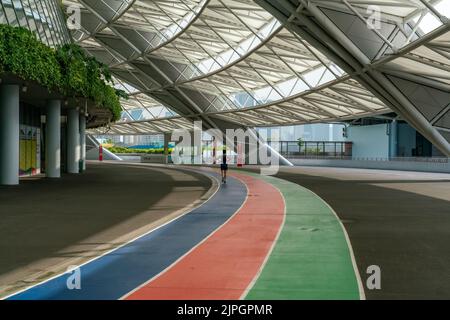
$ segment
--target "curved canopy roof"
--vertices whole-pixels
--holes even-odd
[[[111,67],[118,86],[130,93],[130,100],[123,101],[124,113],[122,121],[108,128],[96,131],[120,134],[141,134],[162,132],[189,126],[192,120],[201,119],[210,126],[220,126],[224,123],[248,127],[285,125],[322,122],[340,121],[389,112],[386,104],[342,69],[307,39],[287,26],[295,19],[294,13],[285,21],[271,14],[262,0],[73,0],[63,1],[65,5],[80,5],[82,10],[81,29],[72,31],[73,38],[91,54]],[[299,12],[308,7],[308,2],[322,6],[332,22],[342,20],[342,30],[358,39],[358,28],[354,18],[364,21],[379,13],[382,23],[378,32],[380,47],[367,53],[367,69],[374,65],[418,74],[449,83],[449,58],[448,33],[440,34],[441,40],[426,37],[445,25],[450,9],[450,0],[345,0],[333,1],[312,0],[297,2],[297,7],[284,0],[280,10]],[[355,43],[364,46],[369,39],[360,38]],[[351,13],[351,19],[342,19],[341,13]]]

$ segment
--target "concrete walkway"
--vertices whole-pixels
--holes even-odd
[[[209,197],[208,191],[212,188],[212,181],[206,176],[192,172],[164,168],[146,167],[131,165],[91,164],[87,172],[81,175],[67,175],[58,180],[40,179],[23,181],[19,187],[0,187],[0,297],[41,281],[54,275],[65,271],[68,266],[77,265],[91,258],[99,255],[173,218]]]
[[[449,299],[450,292],[450,175],[443,174],[328,168],[282,168],[277,177],[265,177],[240,170],[230,172],[230,181],[213,194],[205,192],[211,184],[207,176],[215,176],[218,172],[196,167],[191,169],[200,173],[182,172],[161,166],[122,164],[117,165],[105,164],[93,167],[85,176],[69,176],[65,188],[61,184],[63,180],[27,182],[17,189],[2,188],[0,201],[2,213],[9,229],[1,229],[1,250],[17,260],[14,264],[2,258],[2,266],[6,271],[0,276],[1,280],[13,275],[15,291],[50,277],[69,263],[78,265],[80,260],[102,256],[82,267],[85,289],[81,292],[67,292],[65,274],[12,298],[25,299],[109,299],[208,298],[237,299],[357,299],[363,297],[370,299]],[[203,205],[191,210],[187,214],[157,230],[129,243],[131,239],[180,214],[175,207],[191,203],[193,196],[210,199]],[[368,266],[376,265],[381,268],[381,290],[368,290],[365,286]],[[26,265],[27,250],[32,257],[35,249],[47,255],[42,266],[38,258]],[[27,202],[5,195],[17,193],[23,196],[28,187],[32,202]],[[41,276],[30,281],[16,281],[35,271]],[[146,196],[149,190],[155,190],[154,198]],[[46,187],[37,192],[34,183]],[[113,251],[109,250],[125,242],[125,246]],[[108,209],[98,213],[100,204]],[[54,268],[48,263],[56,260]]]
[[[72,273],[63,273],[28,289],[17,293],[9,298],[13,300],[78,300],[128,299],[235,300],[241,298],[254,299],[363,299],[358,284],[358,276],[352,256],[352,252],[342,226],[330,207],[313,193],[295,184],[280,179],[263,177],[259,175],[237,173],[231,170],[228,183],[223,185],[202,205],[172,221],[112,251],[105,253],[78,268],[80,290],[74,290],[68,285],[72,277]],[[217,171],[195,168],[205,174],[218,179]]]
[[[381,290],[365,290],[366,299],[450,299],[450,174],[425,173],[413,172],[339,168],[307,167],[281,168],[277,177],[296,183],[315,192],[335,210],[347,230],[355,255],[358,268],[364,283],[368,277],[367,268],[372,265],[380,266],[382,275]]]

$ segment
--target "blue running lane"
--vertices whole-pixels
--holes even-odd
[[[243,204],[247,195],[247,187],[237,179],[229,178],[227,185],[222,186],[212,198],[197,209],[158,229],[134,241],[82,266],[81,271],[81,290],[68,290],[67,281],[71,274],[64,274],[10,297],[9,300],[117,300],[157,275],[167,268],[227,221]]]

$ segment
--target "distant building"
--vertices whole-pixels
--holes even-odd
[[[258,128],[257,130],[265,140],[270,140],[273,131],[277,130],[279,132],[274,136],[279,136],[279,141],[296,141],[301,138],[305,141],[344,141],[343,131],[345,126],[344,124],[309,124],[305,125],[301,125],[282,127],[262,128]]]
[[[118,146],[129,147],[151,147],[160,148],[164,146],[164,135],[140,135],[136,136],[128,135],[100,135],[95,138],[102,143],[112,143]]]

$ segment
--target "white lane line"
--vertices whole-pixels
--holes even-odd
[[[105,256],[112,253],[121,248],[144,237],[173,222],[190,213],[191,212],[204,205],[210,200],[214,197],[220,188],[220,184],[216,183],[216,190],[207,200],[186,212],[174,218],[155,228],[148,231],[143,234],[136,237],[110,250],[79,265],[80,268]],[[34,284],[28,287],[6,296],[1,299],[0,300],[6,300],[10,298],[25,292],[33,288],[44,284],[50,281],[67,274],[67,272],[62,272],[49,278],[36,284]],[[211,179],[215,179],[217,183],[217,181],[217,179],[207,174],[201,173],[205,176]],[[192,171],[193,170],[181,169],[175,169],[180,170]]]
[[[358,267],[356,261],[353,248],[349,237],[345,227],[341,220],[333,208],[322,198],[316,193],[313,191],[302,186],[300,187],[304,188],[309,191],[317,197],[324,203],[326,204],[328,208],[329,208],[336,218],[342,229],[346,240],[350,255],[355,275],[358,285],[360,300],[366,300],[366,298],[363,284]]]
[[[246,197],[240,207],[236,210],[234,214],[215,230],[211,234],[206,237],[182,256],[161,272],[150,279],[141,285],[130,292],[126,294],[118,300],[123,300],[125,299],[134,293],[138,291],[166,273],[187,256],[196,249],[200,246],[215,234],[221,229],[238,214],[247,201],[249,196],[249,190],[247,184],[241,180],[235,177],[232,177],[238,180],[246,187],[247,193]]]
[[[350,256],[352,263],[352,265],[358,285],[358,289],[360,298],[360,300],[366,300],[366,298],[363,284],[358,267],[356,261],[352,245],[349,237],[344,225],[335,211],[326,201],[313,191],[298,184],[279,178],[271,177],[273,179],[277,179],[286,183],[291,184],[304,189],[310,192],[323,202],[331,211],[337,220],[341,227],[343,231],[349,251]],[[285,204],[285,220],[286,218],[286,202]],[[280,235],[282,230],[280,229]],[[283,199],[285,201],[284,196]],[[275,241],[274,247],[276,243]]]
[[[286,222],[287,207],[285,199],[282,193],[277,187],[272,184],[271,184],[280,194],[284,204],[284,209],[283,220],[276,237],[273,242],[270,249],[267,254],[257,273],[256,273],[254,277],[242,295],[241,294],[240,300],[244,300],[247,296],[256,283],[260,276],[263,270],[268,262],[271,255],[285,226]],[[267,183],[269,183],[263,179],[260,179]],[[252,177],[256,180],[258,178]]]

